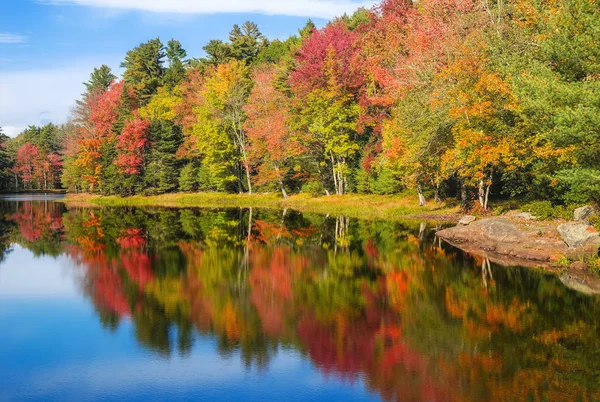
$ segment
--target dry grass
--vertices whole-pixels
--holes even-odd
[[[294,195],[286,199],[274,194],[253,194],[193,193],[176,193],[153,196],[141,196],[127,197],[83,195],[68,195],[63,201],[69,206],[87,207],[92,206],[147,206],[181,208],[190,207],[219,208],[248,208],[252,207],[278,209],[288,208],[303,212],[337,215],[342,215],[364,219],[388,219],[392,220],[415,219],[421,219],[447,221],[454,221],[458,219],[460,212],[458,207],[444,203],[438,204],[432,202],[426,207],[419,207],[417,197],[407,196],[350,195],[321,197],[313,197],[304,194]]]

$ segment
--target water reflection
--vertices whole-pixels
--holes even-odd
[[[223,211],[115,208],[65,210],[61,204],[42,202],[13,202],[3,204],[0,238],[4,254],[16,243],[38,256],[67,257],[77,268],[80,287],[93,304],[99,319],[107,331],[117,331],[125,321],[132,324],[137,342],[165,359],[181,360],[193,352],[197,333],[213,337],[222,357],[239,355],[246,367],[268,371],[281,350],[294,350],[314,364],[322,374],[352,382],[362,382],[384,400],[599,400],[600,368],[598,321],[599,301],[567,289],[553,276],[529,269],[496,267],[487,260],[473,260],[439,243],[425,225],[412,225],[300,214],[292,211],[240,210]]]

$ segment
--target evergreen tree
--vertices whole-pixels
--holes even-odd
[[[144,43],[129,51],[120,66],[125,69],[123,77],[128,87],[132,88],[140,104],[145,104],[150,100],[151,96],[155,94],[162,81],[165,70],[163,65],[165,54],[164,46],[158,37]]]
[[[171,91],[185,79],[185,66],[187,54],[181,45],[180,42],[172,39],[168,43],[165,52],[167,58],[169,62],[169,66],[166,71],[163,80],[164,85]]]
[[[90,76],[90,79],[86,82],[84,84],[86,88],[86,94],[92,94],[105,91],[109,88],[110,85],[117,77],[113,74],[111,69],[107,65],[103,65],[100,67],[94,69]]]

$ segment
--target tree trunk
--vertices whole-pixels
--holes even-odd
[[[484,178],[480,179],[478,189],[478,196],[481,207],[485,210],[486,209],[485,196],[485,184],[483,179]]]
[[[461,196],[461,206],[462,210],[466,212],[469,208],[469,203],[467,197],[467,188],[464,182],[464,179],[461,179],[460,198]]]
[[[422,186],[419,182],[419,184],[417,184],[417,189],[419,200],[419,205],[422,207],[426,206],[427,203],[424,195],[423,193]]]
[[[420,226],[419,235],[418,237],[420,242],[422,243],[425,237],[425,233],[427,228],[427,223],[425,222],[421,222]]]
[[[284,199],[287,199],[288,197],[288,195],[286,191],[284,186],[283,181],[279,180],[280,186],[280,188],[282,192]]]
[[[246,174],[248,189],[248,194],[252,194],[252,188],[250,172],[249,167],[247,160],[245,160],[244,163],[244,167]],[[246,159],[245,155],[244,153],[244,158]]]
[[[439,184],[439,180],[436,180],[435,186],[434,189],[434,201],[437,203],[441,203],[440,193],[439,189],[440,185]]]
[[[251,239],[252,226],[253,214],[253,209],[251,208],[249,208],[249,213],[248,226],[248,230],[247,241],[249,242]]]
[[[279,168],[276,164],[275,166],[275,169],[277,173],[278,181],[280,185],[280,188],[282,192],[284,199],[289,197],[285,189],[283,181],[279,173]]]
[[[488,208],[489,195],[490,191],[491,184],[486,187],[484,205],[484,209],[487,210]]]
[[[343,174],[342,164],[341,163],[339,159],[338,159],[337,163],[338,171],[338,193],[339,195],[343,195],[345,191],[345,178]]]
[[[330,158],[332,166],[332,170],[334,182],[334,187],[337,195],[338,193],[339,195],[338,179],[337,177],[336,166],[333,155],[330,151]]]

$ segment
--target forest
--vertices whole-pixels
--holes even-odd
[[[314,195],[347,194],[394,194],[414,191],[421,204],[456,197],[464,207],[489,208],[489,197],[547,201],[557,205],[591,202],[600,199],[600,46],[600,4],[595,0],[385,0],[377,6],[337,18],[318,30],[311,21],[288,39],[267,39],[253,22],[234,26],[227,40],[212,40],[204,46],[204,57],[190,57],[178,40],[152,39],[126,52],[120,77],[106,65],[94,69],[66,124],[30,127],[14,139],[0,136],[0,187],[6,191],[65,189],[71,192],[122,196],[205,191],[232,193],[279,192],[283,197],[300,192]]]

